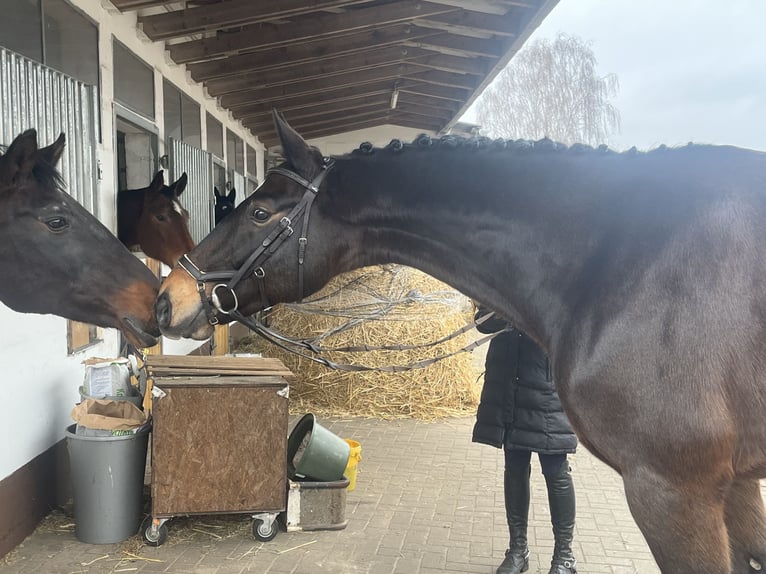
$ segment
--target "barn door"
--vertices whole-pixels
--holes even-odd
[[[38,144],[42,146],[49,145],[63,132],[66,137],[66,146],[58,167],[66,185],[66,191],[98,218],[97,184],[98,172],[96,152],[99,131],[98,100],[97,88],[74,79],[39,63],[0,47],[0,145],[9,145],[16,136],[27,129],[34,128],[38,131]]]
[[[190,215],[189,227],[191,235],[195,243],[199,243],[212,229],[214,220],[213,165],[212,154],[176,139],[169,137],[169,151],[168,156],[170,175],[170,181],[174,181],[180,177],[183,172],[187,173],[188,183],[181,200]]]

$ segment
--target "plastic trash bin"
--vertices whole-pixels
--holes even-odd
[[[79,541],[94,544],[103,544],[120,542],[137,533],[142,516],[143,488],[148,440],[150,428],[148,424],[135,434],[119,436],[85,436],[76,434],[76,425],[70,425],[66,430],[67,448],[70,460],[74,505],[75,535]]]

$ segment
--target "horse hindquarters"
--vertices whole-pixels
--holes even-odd
[[[725,504],[725,520],[728,531],[732,553],[731,560],[733,574],[750,574],[758,571],[750,567],[751,558],[762,566],[766,564],[766,514],[760,488],[760,480],[753,478],[744,479],[740,478],[734,480],[727,494]]]
[[[729,539],[725,522],[725,502],[723,493],[728,487],[724,480],[714,478],[709,469],[700,469],[700,475],[680,478],[663,476],[646,467],[637,467],[623,473],[625,492],[632,515],[646,539],[662,574],[731,574]]]

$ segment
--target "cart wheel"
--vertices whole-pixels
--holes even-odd
[[[268,542],[275,538],[278,532],[278,525],[276,520],[271,522],[268,526],[264,520],[257,518],[253,520],[252,526],[253,534],[256,539],[264,542]]]
[[[168,533],[167,525],[163,522],[156,531],[156,535],[152,531],[152,523],[153,519],[151,515],[148,515],[143,521],[141,525],[140,530],[143,540],[146,545],[157,547],[165,543],[167,539]]]

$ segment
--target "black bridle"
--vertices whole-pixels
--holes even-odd
[[[293,221],[303,215],[298,244],[298,301],[303,300],[303,266],[308,238],[308,230],[311,207],[322,183],[334,165],[334,161],[326,157],[319,173],[310,181],[290,170],[280,167],[269,170],[263,183],[272,175],[281,175],[301,185],[305,190],[301,199],[272,229],[267,236],[238,269],[207,272],[200,269],[186,254],[181,257],[179,264],[197,283],[197,287],[208,321],[212,325],[218,324],[217,313],[228,315],[239,321],[243,316],[238,310],[239,302],[234,290],[241,280],[252,273],[257,280],[263,309],[269,306],[265,288],[265,272],[262,266],[294,232]],[[220,298],[226,292],[232,301],[231,308],[225,308]],[[215,283],[208,299],[205,289],[206,283]]]
[[[303,219],[298,242],[298,303],[303,300],[303,267],[311,207],[322,183],[334,165],[334,160],[326,158],[319,173],[310,181],[292,171],[280,167],[268,171],[264,182],[272,175],[280,175],[288,178],[302,186],[306,190],[300,201],[273,228],[268,235],[237,270],[203,271],[185,253],[178,263],[197,283],[198,292],[209,323],[214,326],[218,324],[217,313],[224,314],[248,327],[273,344],[287,351],[336,370],[349,371],[375,371],[398,372],[425,367],[436,362],[463,352],[467,352],[485,343],[505,330],[490,334],[455,351],[407,365],[398,365],[379,367],[371,367],[360,365],[339,364],[313,354],[325,351],[339,351],[404,350],[430,346],[443,342],[467,331],[491,317],[491,313],[436,342],[422,345],[396,345],[375,347],[367,346],[331,349],[321,349],[308,340],[290,338],[273,331],[256,318],[243,315],[238,308],[239,302],[234,289],[244,277],[252,273],[257,280],[263,309],[267,309],[269,305],[265,290],[265,272],[262,266],[293,233],[292,222],[303,214]],[[234,304],[229,308],[224,308],[218,293],[222,289],[227,291]],[[209,299],[205,291],[205,283],[214,283]]]

